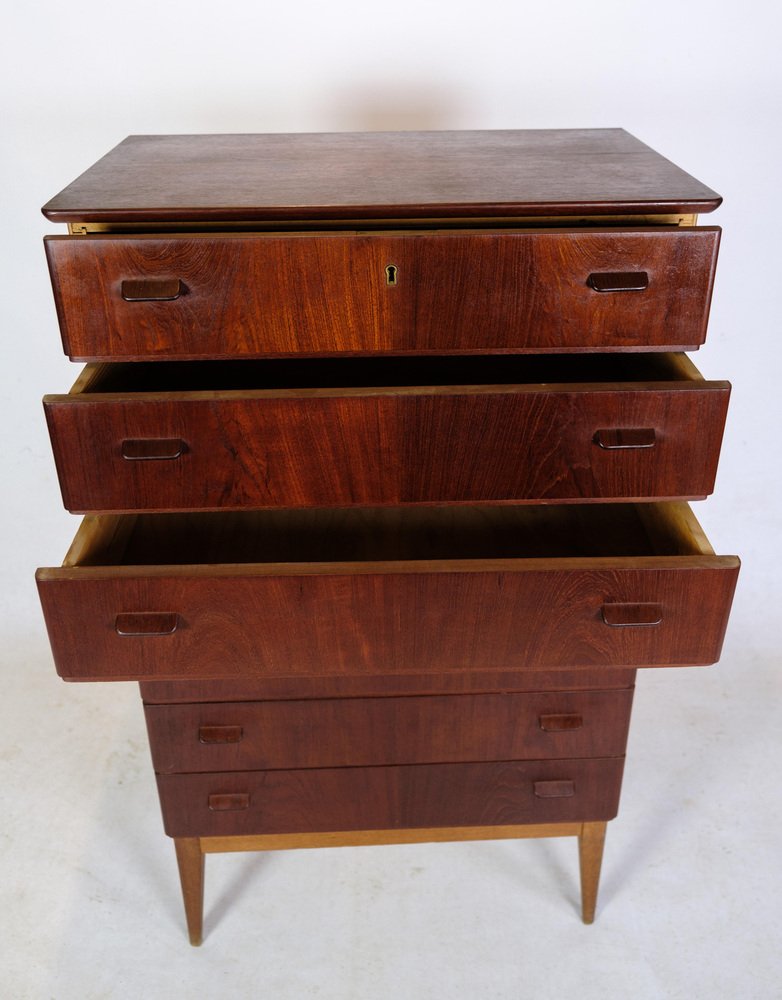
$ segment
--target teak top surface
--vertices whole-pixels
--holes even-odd
[[[170,135],[128,137],[51,200],[42,210],[46,217],[57,222],[213,222],[243,221],[494,218],[564,215],[609,215],[635,213],[710,212],[720,205],[720,196],[622,129],[559,130]]]

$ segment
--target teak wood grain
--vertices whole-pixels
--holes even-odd
[[[65,352],[74,360],[253,357],[320,354],[682,349],[696,347],[704,341],[720,232],[716,228],[651,230],[599,230],[388,234],[47,237],[46,246]],[[179,279],[185,293],[165,301],[127,301],[121,292],[124,280]],[[649,286],[641,291],[600,292],[589,285],[592,273],[630,271],[646,274]],[[388,285],[386,268],[396,267],[396,283]]]
[[[383,765],[473,761],[618,756],[624,755],[633,689],[615,691],[605,691],[386,698],[353,698],[190,705],[146,705],[145,712],[154,768],[159,773]]]
[[[624,760],[619,757],[578,760],[441,764],[379,767],[333,768],[165,775],[157,775],[165,829],[171,837],[224,836],[338,830],[548,823],[611,819],[616,815]],[[543,784],[551,782],[571,782],[570,794],[549,796]]]
[[[82,393],[46,397],[44,403],[65,506],[72,512],[373,505],[406,503],[520,501],[706,496],[713,488],[730,390],[728,383],[670,379],[666,366],[651,366],[647,383],[610,382],[511,384],[526,374],[518,358],[510,358],[486,375],[507,380],[503,385],[408,385],[384,388],[221,389],[188,391],[124,391],[114,385],[139,383],[145,374],[130,372],[122,380],[108,374],[108,392],[103,391],[97,375]],[[653,443],[643,447],[605,447],[604,436],[643,427]],[[399,374],[413,380],[434,372],[418,372],[413,358],[404,367],[397,358]],[[176,386],[189,375],[178,371],[167,383],[164,374],[153,380]],[[257,378],[268,378],[267,369],[286,362],[268,362]],[[209,384],[208,373],[198,373],[197,385]],[[213,376],[215,385],[225,378],[218,365]],[[350,365],[343,374],[346,381],[356,374]],[[563,356],[562,372],[575,361]],[[557,365],[544,374],[556,379]],[[480,363],[471,377],[481,378]]]
[[[412,565],[350,564],[294,567],[258,566],[129,568],[130,572],[94,567],[38,571],[39,589],[58,673],[71,680],[125,680],[372,674],[381,663],[384,674],[428,671],[530,670],[627,665],[665,666],[707,664],[718,660],[739,564],[731,557],[650,557],[608,560],[504,560]],[[615,602],[650,603],[664,607],[664,620],[658,625],[612,628],[601,619],[602,605]],[[130,611],[143,615],[162,613],[177,615],[177,630],[165,635],[117,635],[116,615]]]
[[[722,202],[717,194],[622,129],[574,130],[391,132],[312,134],[130,136],[43,207],[44,214],[53,221],[199,221],[397,218],[506,215],[601,214],[636,212],[710,212]]]

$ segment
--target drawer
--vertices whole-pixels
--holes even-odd
[[[456,826],[478,826],[608,820],[617,814],[624,758],[581,760],[444,764],[401,766],[252,771],[234,773],[157,775],[157,780],[166,834],[178,837],[241,835]]]
[[[306,354],[600,350],[692,349],[704,342],[720,231],[716,228],[651,227],[635,229],[599,229],[322,234],[113,235],[48,237],[45,242],[65,351],[74,360],[245,357]]]
[[[623,505],[364,508],[329,510],[100,516],[86,518],[62,567],[37,571],[39,589],[58,673],[72,680],[126,679],[151,680],[389,674],[705,664],[718,659],[739,566],[738,558],[716,556],[685,503]]]
[[[278,769],[583,757],[620,756],[624,754],[632,700],[632,690],[617,691],[549,692],[514,694],[302,700],[287,701],[144,706],[154,768],[160,773]]]
[[[65,507],[73,512],[338,506],[414,503],[704,497],[713,489],[730,389],[727,382],[706,382],[684,354],[653,354],[306,360],[89,365],[69,395],[47,396],[44,401]]]

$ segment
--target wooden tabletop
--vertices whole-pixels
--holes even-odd
[[[493,218],[530,216],[639,214],[713,211],[721,202],[720,196],[622,129],[583,130],[465,131],[129,136],[46,204],[43,215],[56,222],[216,222],[245,221]]]

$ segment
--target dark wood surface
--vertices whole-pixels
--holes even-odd
[[[432,674],[425,671],[411,675],[386,675],[379,673],[364,677],[256,678],[250,680],[172,681],[146,681],[139,684],[140,693],[145,705],[165,705],[272,700],[367,698],[416,695],[452,695],[527,692],[582,692],[594,690],[625,690],[634,687],[636,669],[612,669],[603,667],[594,669],[543,671],[491,671]]]
[[[147,705],[145,711],[154,768],[160,773],[383,765],[449,762],[616,756],[624,755],[633,689],[610,691],[556,692],[389,698],[355,698],[178,705]]]
[[[616,816],[624,761],[622,757],[578,760],[441,764],[358,768],[330,768],[166,775],[157,776],[165,829],[170,836],[216,836],[337,830],[383,829],[608,820]],[[572,781],[572,794],[549,797],[535,792],[536,782]],[[210,796],[242,796],[248,805],[235,798],[236,809],[214,808],[228,802],[213,800],[213,808],[209,807]]]
[[[624,366],[649,382],[556,383],[557,359],[544,371],[525,372],[524,358],[505,358],[483,374],[504,380],[505,385],[407,385],[378,389],[326,388],[139,392],[145,373],[129,371],[123,393],[108,374],[108,392],[93,384],[82,394],[46,397],[44,402],[64,503],[73,512],[329,506],[446,502],[568,500],[655,497],[702,497],[712,492],[730,391],[728,383],[675,379],[675,367],[641,355]],[[444,374],[480,381],[484,358],[444,367]],[[436,363],[419,373],[415,358],[400,366],[399,374],[408,381],[436,376]],[[622,429],[644,428],[653,445],[624,447]],[[585,377],[594,366],[563,355],[559,371],[583,368]],[[346,383],[354,377],[355,360],[346,366]],[[603,447],[610,434],[623,446]],[[275,364],[267,363],[257,375],[260,381]],[[512,384],[526,375],[540,382]]]
[[[212,221],[450,217],[687,212],[709,212],[722,201],[717,194],[622,129],[569,130],[235,135],[161,135],[128,137],[49,202],[42,211],[52,221]]]
[[[719,238],[716,228],[608,230],[294,236],[126,236],[48,237],[46,246],[65,351],[73,360],[168,358],[219,358],[354,353],[447,353],[451,352],[684,349],[698,347],[705,338]],[[121,286],[127,280],[178,279],[186,290],[174,300],[126,301]],[[600,292],[589,285],[590,274],[633,270],[648,275],[648,287],[640,291]],[[386,266],[398,267],[396,285],[387,285]]]

